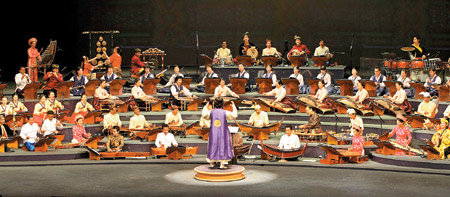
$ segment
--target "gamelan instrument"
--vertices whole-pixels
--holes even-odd
[[[186,137],[186,125],[184,122],[182,125],[178,126],[173,126],[169,124],[169,128],[170,132],[171,132],[175,135],[180,135],[182,137]]]
[[[51,66],[55,57],[55,56],[57,49],[57,42],[55,39],[54,41],[50,40],[50,44],[48,45],[46,49],[41,55],[41,60],[37,60],[37,68],[40,68],[44,71],[42,71],[46,76],[46,72],[47,68]]]
[[[35,144],[35,148],[34,152],[47,152],[49,145],[53,144],[59,139],[57,139],[54,137],[46,137],[41,139]],[[24,146],[23,146],[22,150],[28,151],[28,149]]]
[[[76,143],[72,143],[57,145],[54,147],[57,149],[67,149],[84,146],[87,146],[93,149],[97,149],[98,145],[98,142],[102,140],[105,137],[103,136],[92,136],[84,142]]]
[[[275,102],[273,101],[275,100],[261,97],[258,97],[253,100],[253,101],[261,106],[261,109],[264,111],[270,111],[270,108],[277,109],[285,113],[295,113],[296,110],[294,109],[290,106],[286,104],[279,102]]]
[[[296,49],[292,51],[291,56],[288,57],[288,59],[291,63],[293,67],[299,66],[303,66],[305,64],[306,60],[306,56],[305,54],[301,55],[299,54],[302,53],[298,50]]]
[[[267,155],[274,156],[278,158],[284,159],[289,158],[295,158],[303,155],[308,145],[308,143],[305,144],[303,148],[293,149],[295,150],[289,149],[280,149],[277,147],[276,147],[266,144],[261,140],[261,150],[262,158],[266,158],[265,157],[263,154],[263,153]]]
[[[354,109],[360,114],[364,116],[373,116],[374,114],[374,112],[370,109],[372,108],[363,104],[358,103],[350,99],[344,98],[343,98],[341,99],[336,100],[337,103],[340,103],[345,106],[349,108],[353,108]]]
[[[322,105],[313,98],[308,96],[299,96],[298,95],[297,100],[300,101],[300,104],[304,105],[303,108],[307,106],[309,106],[319,111],[323,114],[332,114],[334,113],[334,109],[322,107]]]
[[[168,147],[167,149],[165,148],[151,148],[151,151],[152,155],[161,156],[167,156],[167,159],[174,160],[187,159],[192,158],[192,155],[196,155],[198,151],[198,146],[194,147],[189,147],[179,146],[177,147]]]
[[[138,139],[150,141],[152,141],[156,140],[157,134],[163,131],[162,130],[160,127],[156,127],[156,125],[152,125],[148,128],[137,129],[121,128],[121,131],[125,131],[133,140]]]
[[[363,159],[360,157],[364,156],[359,153],[354,152],[346,150],[337,150],[334,148],[330,146],[326,145],[319,145],[319,149],[320,148],[326,152],[326,157],[325,159],[321,159],[320,162],[322,164],[335,164],[356,163],[362,163],[368,160],[368,158]]]
[[[284,116],[281,121],[278,121],[270,124],[264,127],[255,127],[248,124],[244,123],[235,122],[244,135],[249,136],[253,136],[255,140],[260,140],[260,139],[264,140],[269,139],[269,136],[273,131],[275,135],[276,135],[281,126],[283,121],[284,121]]]
[[[11,136],[13,137],[8,137],[0,140],[0,153],[6,152],[5,151],[5,147],[7,147],[11,149],[17,149],[19,146],[19,142],[22,138],[19,136]]]
[[[201,139],[205,141],[209,139],[209,136],[210,128],[204,127],[205,128],[200,127],[200,121],[198,121],[190,125],[186,128],[186,135],[197,135],[203,138]]]
[[[293,134],[297,135],[298,136],[300,141],[303,142],[321,142],[325,141],[326,137],[326,135],[325,133],[315,129],[295,129],[294,131],[293,129]]]
[[[89,159],[92,160],[99,160],[103,158],[117,158],[124,157],[122,158],[131,157],[150,157],[150,152],[98,152],[98,151],[87,146],[83,146],[88,150],[89,154]]]
[[[327,135],[327,144],[330,145],[344,145],[349,144],[352,142],[352,138],[349,133],[345,132],[341,133],[336,133],[332,131],[327,131],[329,130],[323,132]]]

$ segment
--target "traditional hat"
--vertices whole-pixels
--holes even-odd
[[[135,52],[141,52],[141,49],[137,48],[136,47]]]
[[[423,95],[425,97],[431,97],[431,95],[427,92],[423,92],[419,93],[419,95]]]
[[[347,114],[356,114],[356,111],[353,109],[351,108],[347,110]]]
[[[31,47],[32,42],[37,42],[37,39],[35,38],[30,38],[28,41],[28,43]]]
[[[53,64],[52,67],[52,69],[59,69],[59,65],[57,64]]]
[[[248,36],[249,34],[249,32],[245,32],[243,35],[244,36]]]
[[[261,106],[260,105],[256,105],[254,106],[255,110],[257,109],[261,109]]]
[[[295,40],[299,39],[297,40],[301,40],[301,37],[297,35],[295,35],[294,38]]]

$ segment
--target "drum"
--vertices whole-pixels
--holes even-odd
[[[424,62],[419,60],[415,60],[411,62],[411,68],[414,69],[420,69],[424,68]]]
[[[406,60],[399,60],[397,64],[397,68],[401,69],[406,68],[410,68],[410,62]]]
[[[388,68],[391,68],[392,64],[392,61],[388,60],[385,60],[384,62],[384,66]]]
[[[397,69],[398,67],[398,61],[392,61],[391,64],[391,68],[393,69]]]

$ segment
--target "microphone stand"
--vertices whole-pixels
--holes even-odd
[[[198,34],[198,30],[196,33],[196,68],[197,66],[196,72],[196,76],[200,75],[199,74],[199,45]]]

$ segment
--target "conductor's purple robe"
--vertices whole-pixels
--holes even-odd
[[[228,126],[226,115],[226,111],[222,109],[213,109],[210,113],[211,126],[209,136],[208,151],[207,158],[211,160],[231,160],[234,155],[229,131]]]

